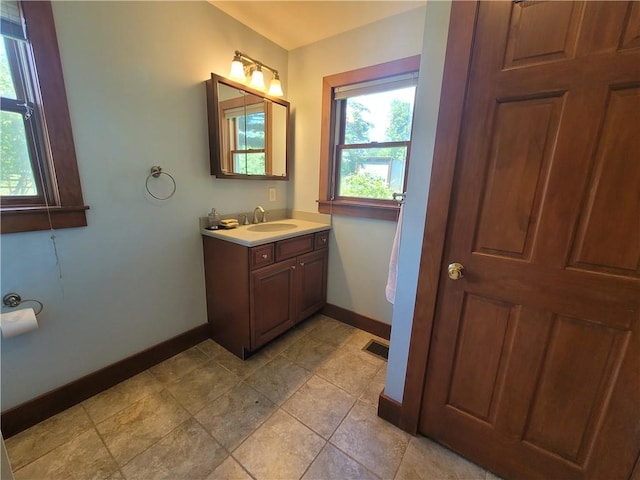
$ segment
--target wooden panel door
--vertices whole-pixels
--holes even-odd
[[[295,316],[295,280],[296,259],[284,261],[253,271],[250,280],[251,322],[251,349],[254,350],[263,345],[294,326]]]
[[[479,3],[447,235],[420,420],[419,430],[508,479],[628,479],[640,449],[640,5],[636,2],[523,2],[483,2]],[[447,264],[457,261],[465,266],[463,279],[448,279]]]
[[[304,320],[312,314],[318,311],[325,305],[326,301],[327,270],[328,266],[328,253],[327,249],[322,249],[297,257],[298,265],[296,276],[297,298],[296,297],[297,322]]]

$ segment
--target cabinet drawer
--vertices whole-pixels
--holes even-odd
[[[316,250],[321,248],[325,248],[329,245],[328,244],[329,231],[323,231],[315,234],[315,242],[314,240],[315,248]]]
[[[274,263],[274,244],[273,243],[269,244],[263,245],[251,248],[251,263],[250,268],[253,269],[259,268]]]
[[[279,261],[312,251],[314,247],[314,239],[313,234],[310,234],[276,242],[275,251],[275,257],[276,261]]]

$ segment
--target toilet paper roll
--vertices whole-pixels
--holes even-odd
[[[32,331],[38,328],[38,323],[33,308],[26,308],[0,314],[0,329],[4,338],[14,337],[15,336]]]

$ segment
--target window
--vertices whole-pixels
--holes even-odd
[[[28,45],[24,40],[2,35],[2,42],[0,46],[0,117],[2,129],[2,174],[0,178],[0,191],[4,205],[37,205],[45,204],[44,182],[42,177],[44,164],[39,157],[43,151],[42,130],[33,79],[34,75],[30,68]]]
[[[51,6],[49,2],[18,2],[4,1],[1,16],[2,32],[0,47],[0,103],[1,141],[0,188],[1,202],[0,209],[2,233],[8,233],[82,226],[86,225],[86,218],[77,165]]]
[[[420,56],[403,59],[323,78],[323,111],[319,212],[392,220],[397,218],[399,207],[391,194],[405,191],[411,140],[411,132],[415,94]]]
[[[243,92],[241,97],[219,102],[219,107],[222,113],[222,134],[221,139],[224,144],[222,151],[228,153],[227,158],[222,159],[222,172],[251,175],[264,175],[271,174],[272,157],[268,140],[271,136],[271,103],[260,98]]]

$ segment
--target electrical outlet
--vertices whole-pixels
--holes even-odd
[[[269,201],[272,202],[276,201],[277,197],[276,192],[276,188],[274,187],[270,187],[268,191],[269,191]]]

